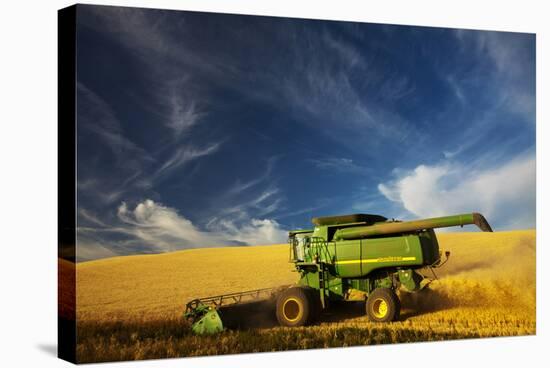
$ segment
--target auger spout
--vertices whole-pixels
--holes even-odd
[[[399,222],[395,221],[382,222],[378,222],[371,225],[342,228],[337,230],[334,235],[334,240],[347,240],[373,237],[385,235],[410,232],[422,230],[474,224],[478,226],[483,231],[493,232],[491,228],[484,216],[479,213],[469,213],[450,216],[432,218],[410,221]]]

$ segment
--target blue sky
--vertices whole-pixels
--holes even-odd
[[[479,211],[483,213],[496,230],[535,228],[535,35],[529,34],[296,19],[79,5],[77,17],[77,130],[78,260],[85,260],[127,254],[164,252],[197,247],[284,243],[289,229],[309,227],[311,217],[362,212],[406,219]]]

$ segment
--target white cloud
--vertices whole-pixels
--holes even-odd
[[[415,127],[395,109],[395,104],[413,91],[415,87],[406,75],[399,73],[389,73],[379,68],[372,58],[358,47],[333,33],[327,31],[320,37],[315,33],[289,28],[288,35],[300,34],[290,44],[293,69],[277,69],[273,71],[273,77],[271,81],[266,80],[270,90],[276,91],[273,103],[280,104],[281,98],[289,108],[289,112],[318,132],[326,135],[332,140],[349,145],[350,136],[362,144],[350,145],[351,149],[359,148],[367,144],[374,148],[384,144],[390,144],[418,134]]]
[[[344,172],[360,174],[366,174],[371,170],[358,164],[351,159],[347,158],[328,157],[326,158],[313,159],[307,160],[314,164],[317,168],[340,172]]]
[[[517,33],[501,32],[485,32],[461,30],[456,30],[455,34],[458,40],[462,52],[468,53],[475,52],[479,59],[479,66],[489,60],[493,67],[488,70],[482,69],[476,70],[480,77],[484,79],[489,78],[494,89],[494,94],[497,98],[497,107],[506,109],[511,112],[521,114],[527,122],[535,124],[535,88],[534,83],[535,69],[533,49],[530,48],[530,43],[535,41],[533,35]],[[457,91],[456,87],[460,81],[454,80],[453,90]],[[448,80],[452,84],[453,80]]]
[[[365,67],[365,61],[357,48],[353,45],[341,38],[336,39],[334,35],[329,32],[325,30],[323,34],[322,39],[326,44],[328,48],[334,51],[339,55],[340,59],[343,63],[349,67],[353,67],[358,64],[363,67]]]
[[[196,102],[192,100],[189,100],[179,96],[175,92],[171,97],[171,109],[172,111],[171,118],[168,123],[168,126],[173,129],[176,137],[179,137],[197,123],[203,114],[197,110]]]
[[[154,176],[156,178],[160,177],[172,172],[177,169],[181,167],[189,162],[204,156],[206,156],[217,152],[221,144],[222,143],[213,143],[204,148],[185,147],[177,149],[172,155],[156,172]]]
[[[449,215],[464,212],[481,212],[498,228],[535,227],[535,184],[535,155],[519,157],[499,167],[482,170],[472,171],[471,167],[449,162],[433,166],[421,165],[392,182],[379,184],[378,189],[389,200],[399,203],[412,214],[421,217],[425,217]]]
[[[232,187],[227,192],[230,196],[234,196],[239,194],[269,179],[272,173],[274,165],[279,158],[278,156],[271,156],[267,161],[267,165],[265,171],[261,174],[254,174],[252,179],[248,181],[243,181],[238,179]]]
[[[279,195],[279,189],[273,185],[273,180],[269,181],[269,187],[251,194],[246,192],[269,178],[275,158],[270,158],[265,174],[248,182],[239,181],[223,196],[216,199],[215,204],[216,217],[211,218],[201,213],[199,217],[210,220],[205,226],[199,226],[181,214],[177,210],[150,199],[143,200],[131,206],[122,201],[113,215],[119,220],[117,224],[112,222],[113,214],[108,214],[100,218],[95,211],[80,208],[78,233],[79,245],[82,244],[82,251],[78,256],[79,261],[121,255],[147,253],[158,253],[192,248],[243,245],[257,245],[283,243],[287,240],[287,231],[275,220],[268,218],[268,215],[278,210],[283,199]],[[157,175],[161,176],[179,168],[189,161],[216,151],[217,144],[203,150],[195,149],[190,147],[182,148],[168,160]],[[96,183],[91,181],[82,183],[87,190]],[[236,195],[240,198],[235,205]]]
[[[251,219],[249,222],[237,227],[231,220],[223,220],[214,225],[210,224],[210,229],[217,229],[213,231],[221,238],[224,237],[231,240],[250,245],[273,244],[286,242],[288,233],[281,228],[277,221],[269,219]]]
[[[114,252],[110,249],[104,244],[99,241],[94,239],[92,240],[88,239],[83,235],[79,233],[76,250],[76,260],[80,262],[80,261],[84,261],[117,256],[119,255]]]
[[[461,85],[460,85],[459,81],[457,81],[455,76],[451,75],[448,75],[446,79],[453,92],[455,96],[461,104],[465,104],[467,101],[466,102],[466,97],[464,96],[464,92]]]
[[[162,82],[155,83],[149,88],[152,98],[148,106],[151,109],[161,118],[164,125],[172,130],[172,139],[177,142],[183,137],[187,136],[191,129],[200,123],[207,114],[205,107],[208,105],[208,100],[204,94],[200,92],[196,82],[190,75],[184,74],[180,75],[185,69],[184,67],[181,72],[175,73],[169,71],[154,78]]]
[[[273,187],[270,187],[260,192],[252,198],[242,201],[235,205],[231,205],[221,209],[218,211],[222,218],[226,218],[230,217],[237,220],[246,220],[251,218],[249,212],[253,211],[256,215],[261,216],[275,211],[278,209],[282,199],[277,197],[279,190]]]
[[[79,208],[78,213],[81,217],[81,218],[90,223],[103,227],[107,226],[104,222],[99,219],[96,215],[87,210],[83,208]]]
[[[152,200],[148,199],[140,203],[132,210],[123,202],[118,209],[118,218],[126,225],[122,228],[117,230],[133,238],[133,243],[138,244],[142,247],[162,252],[190,248],[231,245],[239,244],[252,245],[271,244],[285,242],[288,235],[275,220],[254,218],[238,224],[231,219],[215,219],[209,223],[207,230],[201,230],[189,220],[178,213],[176,209],[165,206]]]
[[[128,136],[110,104],[97,94],[79,81],[77,85],[78,93],[78,125],[79,133],[78,144],[85,146],[93,142],[95,151],[90,158],[84,159],[79,154],[78,161],[79,169],[77,187],[79,194],[93,197],[95,201],[105,205],[109,205],[120,200],[122,196],[128,192],[137,180],[147,181],[142,175],[144,168],[155,163],[155,159],[145,150],[132,141]],[[102,164],[107,164],[110,170],[100,170],[96,169]],[[89,133],[96,137],[88,136]]]
[[[93,91],[88,88],[82,83],[78,81],[77,85],[78,97],[78,126],[98,135],[110,150],[115,158],[120,161],[128,162],[130,158],[137,158],[138,161],[154,161],[152,157],[143,149],[127,138],[121,124],[110,105]]]
[[[119,219],[129,226],[126,229],[128,234],[140,240],[147,246],[155,248],[160,251],[167,251],[187,247],[197,247],[213,245],[217,242],[216,238],[207,233],[202,233],[187,219],[179,215],[175,209],[163,206],[149,199],[137,204],[134,210],[128,209],[127,204],[123,202],[118,209],[118,215]]]

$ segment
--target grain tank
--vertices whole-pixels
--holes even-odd
[[[480,213],[464,214],[411,221],[390,220],[380,215],[359,214],[316,218],[312,220],[314,228],[305,230],[297,230],[289,232],[290,258],[299,274],[299,280],[296,286],[286,289],[279,294],[276,304],[276,313],[279,324],[287,326],[301,326],[313,322],[324,308],[334,301],[365,301],[366,312],[370,320],[377,322],[388,322],[399,318],[400,304],[396,291],[400,289],[410,292],[419,291],[433,279],[426,276],[424,270],[429,272],[445,263],[450,254],[446,251],[444,259],[439,247],[434,229],[475,224],[483,231],[493,231],[486,220]]]

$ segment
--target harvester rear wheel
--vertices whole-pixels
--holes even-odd
[[[303,326],[310,323],[315,314],[314,310],[315,308],[312,297],[312,293],[308,289],[310,288],[296,287],[292,287],[282,292],[277,300],[276,307],[276,316],[279,323],[283,326],[294,327]]]
[[[367,297],[366,308],[367,314],[370,320],[374,322],[389,322],[398,318],[400,311],[400,303],[398,297],[392,289],[386,288],[377,288]]]

